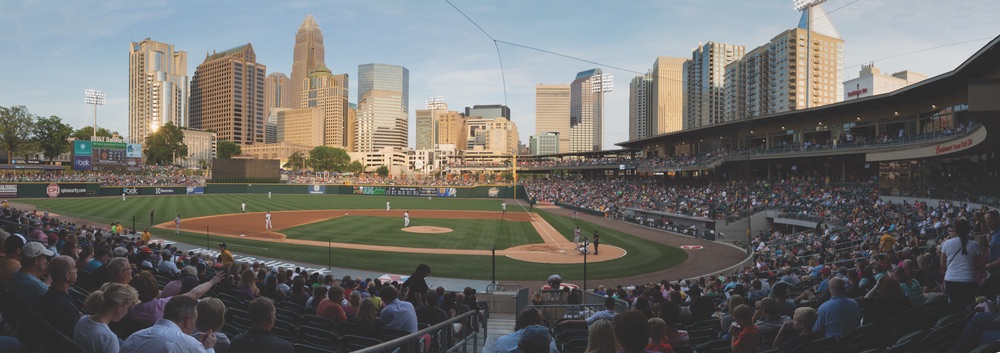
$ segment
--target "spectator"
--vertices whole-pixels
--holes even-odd
[[[731,338],[731,347],[733,353],[751,353],[758,352],[757,346],[759,337],[759,332],[753,321],[753,313],[751,308],[745,305],[740,305],[733,309],[733,316],[736,324],[729,327],[729,334]]]
[[[305,307],[308,312],[316,312],[317,307],[321,301],[325,300],[327,296],[328,288],[324,286],[319,286],[313,289],[313,294],[307,301]]]
[[[947,240],[941,245],[940,254],[940,266],[944,269],[945,293],[954,309],[962,311],[967,310],[969,305],[973,303],[977,281],[976,270],[983,265],[978,244],[969,241],[971,226],[967,220],[959,219],[948,229],[955,237]]]
[[[112,322],[117,322],[126,315],[131,307],[139,303],[137,291],[132,287],[112,282],[108,282],[99,290],[91,292],[85,303],[86,310],[94,315],[85,315],[80,318],[75,327],[73,334],[74,341],[87,353],[118,353],[120,349],[120,341],[108,326]]]
[[[424,323],[432,325],[432,326],[447,320],[449,317],[447,313],[439,307],[439,301],[437,293],[434,291],[429,291],[424,296],[426,300],[426,304],[416,308],[416,312],[418,323]]]
[[[385,327],[389,328],[403,330],[414,334],[417,330],[417,319],[415,310],[412,304],[406,301],[398,300],[398,291],[393,286],[386,286],[380,291],[380,296],[385,306],[381,311],[380,319]]]
[[[274,335],[271,331],[275,324],[276,320],[276,310],[271,299],[264,297],[259,297],[251,301],[248,310],[250,319],[254,327],[247,332],[236,335],[232,340],[230,351],[242,353],[294,353],[295,351],[290,343]]]
[[[40,297],[38,308],[39,314],[68,338],[73,336],[74,328],[80,317],[80,313],[68,291],[69,287],[75,283],[77,278],[77,272],[74,260],[66,254],[55,258],[48,264],[49,276],[52,283],[47,292]]]
[[[226,306],[220,299],[214,298],[204,298],[199,301],[197,307],[198,316],[196,322],[196,329],[193,337],[199,341],[203,341],[204,337],[207,333],[214,332],[216,339],[216,343],[214,348],[216,353],[224,353],[228,352],[230,345],[230,341],[227,335],[220,331],[225,324]]]
[[[426,281],[426,277],[430,275],[431,269],[429,265],[425,264],[419,264],[415,270],[407,280],[402,284],[401,289],[407,296],[407,301],[408,301],[415,306],[423,305],[424,302],[423,297],[430,289]]]
[[[170,297],[179,294],[182,286],[183,280],[187,278],[197,278],[197,269],[192,266],[185,266],[180,272],[180,278],[171,281],[166,284],[161,291],[159,297]]]
[[[754,314],[754,321],[758,329],[760,337],[762,337],[765,346],[770,346],[779,329],[792,318],[778,314],[778,302],[773,298],[767,297],[762,300],[758,309]]]
[[[173,255],[170,249],[163,249],[161,257],[161,262],[157,266],[157,272],[168,275],[171,278],[178,276],[180,273],[180,269],[178,269],[176,264],[173,260]]]
[[[186,352],[203,352],[214,353],[214,347],[216,340],[215,332],[207,331],[203,338],[200,342],[190,335],[195,329],[198,314],[196,308],[198,300],[190,296],[183,295],[171,297],[163,309],[163,318],[157,320],[153,326],[136,332],[129,336],[122,346],[121,353],[163,353]],[[242,352],[242,350],[233,350]]]
[[[791,321],[784,323],[778,333],[774,341],[772,348],[778,349],[782,352],[790,352],[800,345],[809,342],[822,338],[822,334],[813,332],[812,328],[817,318],[817,312],[813,309],[809,307],[802,307],[795,310]]]
[[[735,322],[735,320],[732,314],[733,311],[737,306],[745,304],[743,296],[737,294],[731,296],[728,300],[726,308],[726,312],[722,315],[720,315],[720,322],[721,328],[727,328]]]
[[[96,271],[110,261],[110,251],[107,247],[101,246],[94,249],[94,256],[86,265],[84,269],[92,273]]]
[[[648,351],[653,351],[663,353],[674,353],[673,349],[665,335],[666,331],[666,326],[664,321],[659,318],[655,317],[648,320],[649,330],[649,344],[644,348]]]
[[[115,257],[108,262],[108,264],[102,267],[103,271],[103,276],[106,277],[108,281],[127,285],[132,279],[132,274],[133,270],[130,266],[128,259],[121,257]]]
[[[533,325],[521,330],[523,331],[517,343],[517,350],[524,353],[544,353],[548,352],[549,345],[552,341],[547,327],[539,325]]]
[[[896,280],[890,277],[885,276],[878,280],[873,288],[859,301],[864,310],[864,314],[863,319],[865,323],[880,322],[884,322],[894,315],[898,314],[910,309],[911,305],[903,293],[901,288]]]
[[[614,317],[614,336],[623,353],[641,353],[645,351],[649,338],[649,331],[648,319],[639,310],[631,309],[623,312]]]
[[[859,304],[852,299],[845,296],[846,288],[843,280],[839,278],[834,278],[830,280],[829,289],[831,295],[831,299],[819,306],[818,313],[818,318],[813,328],[813,332],[823,333],[825,337],[842,337],[849,332],[860,325],[861,317],[861,309]]]
[[[178,296],[158,298],[159,294],[158,285],[154,276],[148,271],[143,271],[130,282],[131,287],[135,287],[139,294],[140,303],[134,307],[130,309],[128,317],[136,322],[147,325],[153,325],[166,315],[166,307],[169,303],[171,299]],[[179,296],[185,296],[196,300],[202,296],[223,278],[223,273],[220,272],[208,282],[199,285]]]
[[[11,235],[3,242],[4,246],[4,256],[2,260],[0,260],[0,283],[6,285],[10,285],[14,274],[21,268],[20,260],[22,249],[25,244],[25,239],[22,235],[15,233]]]
[[[331,319],[336,323],[342,323],[346,322],[346,315],[342,305],[344,289],[338,286],[333,286],[328,291],[328,298],[321,301],[317,307],[316,314],[318,316]]]
[[[517,316],[515,322],[514,332],[508,334],[497,338],[494,340],[487,340],[482,353],[495,353],[514,352],[517,350],[518,344],[525,329],[532,326],[544,324],[544,317],[538,309],[529,306],[523,309]],[[558,353],[555,342],[550,340],[549,349],[550,353]]]
[[[24,245],[22,250],[20,259],[21,267],[13,276],[11,286],[15,296],[20,302],[31,307],[36,307],[41,296],[48,291],[49,285],[41,280],[40,278],[47,275],[47,266],[50,258],[55,253],[45,248],[42,243],[31,241]]]
[[[378,311],[374,303],[370,298],[362,299],[357,316],[357,324],[361,332],[370,337],[377,337],[381,336],[381,330],[383,326],[381,322],[377,317]]]
[[[612,319],[616,314],[615,308],[616,310],[617,303],[614,297],[608,296],[605,299],[605,310],[596,313],[584,319],[568,320],[564,320],[556,324],[560,327],[567,326],[588,326],[597,320],[602,319]]]
[[[306,289],[304,278],[299,276],[293,280],[293,284],[290,291],[289,300],[302,306],[306,306],[306,303],[310,297],[310,292]],[[318,302],[313,302],[314,305],[318,306]]]
[[[914,278],[912,278],[903,266],[896,266],[891,273],[892,278],[898,281],[903,292],[906,297],[910,302],[912,308],[916,309],[922,306],[925,301],[925,298],[920,283]]]
[[[673,346],[687,346],[690,340],[688,332],[685,330],[678,330],[675,325],[680,323],[679,322],[680,311],[676,304],[670,301],[663,301],[659,303],[659,308],[658,317],[664,321],[666,325],[666,336],[672,345]]]
[[[256,284],[256,275],[254,271],[249,268],[241,273],[239,282],[236,289],[237,292],[244,294],[250,299],[256,298],[259,294],[259,290]]]

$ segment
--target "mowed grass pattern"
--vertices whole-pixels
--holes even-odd
[[[239,212],[239,203],[245,199],[248,212],[302,209],[384,209],[386,197],[342,195],[276,195],[269,201],[265,195],[218,195],[129,197],[124,203],[120,198],[53,199],[18,199],[17,202],[38,205],[40,210],[49,207],[53,212],[107,223],[118,221],[130,224],[133,214],[140,228],[148,223],[149,209],[156,209],[157,222],[169,222],[178,212],[187,217]],[[296,245],[257,241],[241,238],[224,238],[231,250],[239,254],[266,256],[297,262],[379,271],[387,273],[409,274],[418,263],[427,263],[433,268],[433,276],[454,278],[491,279],[492,265],[490,256],[399,253]],[[602,234],[602,244],[620,246],[628,252],[627,256],[618,260],[588,264],[588,279],[615,279],[663,270],[685,261],[686,255],[682,250],[639,238],[594,224],[544,211],[535,210],[567,239],[571,239],[573,227],[580,225],[582,233],[589,237],[596,228]],[[497,280],[542,280],[556,272],[569,281],[583,279],[583,266],[531,263],[498,256],[496,260]],[[501,199],[461,199],[389,197],[393,209],[486,210],[499,211]],[[183,233],[178,237],[171,232],[155,231],[155,235],[163,238],[208,246],[224,239],[202,233]],[[524,212],[522,208],[509,199],[507,212]],[[398,226],[401,217],[394,220]]]
[[[336,242],[418,248],[465,249],[490,250],[496,238],[498,250],[513,246],[531,243],[542,243],[543,241],[529,222],[471,219],[440,219],[411,217],[410,226],[435,226],[451,228],[454,232],[435,234],[422,234],[402,231],[403,219],[399,217],[349,216],[342,217],[286,229],[281,232],[292,238],[322,241],[330,240]]]

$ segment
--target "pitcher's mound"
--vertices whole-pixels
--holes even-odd
[[[453,231],[453,229],[443,227],[431,226],[413,226],[411,227],[402,228],[401,230],[406,232],[427,234],[431,234],[448,233]]]

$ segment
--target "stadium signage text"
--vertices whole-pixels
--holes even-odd
[[[868,88],[862,88],[851,91],[850,90],[847,94],[848,97],[858,96],[860,95],[868,92]]]
[[[125,143],[126,143],[125,139],[120,138],[110,137],[95,136],[93,137],[92,137],[91,141],[100,142]]]
[[[138,188],[123,188],[123,193],[129,195],[139,195],[139,191]]]
[[[155,194],[159,195],[164,194],[174,194],[174,189],[166,188],[156,188],[155,190]]]
[[[935,146],[935,155],[957,151],[970,147],[974,144],[974,140],[970,136],[970,138],[950,144],[939,144]]]
[[[0,186],[0,197],[7,198],[16,198],[17,196],[18,185],[14,184],[4,184]]]

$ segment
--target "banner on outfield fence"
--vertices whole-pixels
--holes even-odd
[[[365,195],[409,196],[426,196],[453,197],[457,197],[457,188],[414,187],[376,186],[354,186],[354,194]]]
[[[311,194],[325,194],[326,192],[326,186],[324,185],[310,185],[309,188],[308,193]]]
[[[14,184],[2,184],[0,187],[0,198],[15,198],[18,196],[17,193],[18,185]]]
[[[62,184],[52,183],[47,186],[45,191],[47,196],[51,198],[64,197],[78,197],[96,194],[96,191],[92,191],[88,189],[86,184]]]
[[[199,186],[197,187],[187,187],[185,192],[189,195],[198,194],[204,194],[204,187]]]

